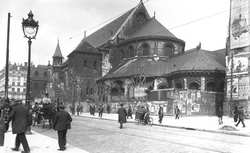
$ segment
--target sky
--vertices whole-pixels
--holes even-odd
[[[10,23],[9,54],[9,62],[20,64],[28,61],[28,39],[24,37],[21,24],[23,18],[26,19],[31,9],[35,20],[39,22],[39,29],[36,38],[32,40],[31,51],[31,61],[36,65],[47,65],[49,61],[52,63],[52,57],[55,51],[58,41],[61,49],[62,55],[66,58],[78,45],[84,36],[84,31],[86,31],[87,36],[111,21],[115,17],[129,10],[138,4],[141,0],[17,0],[0,0],[0,69],[4,68],[6,61],[7,39],[8,12],[11,14]],[[178,38],[186,42],[185,50],[195,48],[201,42],[201,49],[212,51],[225,48],[226,39],[228,32],[230,0],[144,0],[144,4],[150,16],[154,16],[154,11],[157,20]]]

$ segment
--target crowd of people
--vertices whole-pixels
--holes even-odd
[[[0,111],[0,146],[4,146],[4,134],[8,131],[9,127],[10,122],[11,123],[12,131],[13,134],[16,134],[15,142],[15,146],[11,149],[14,151],[19,151],[20,147],[21,143],[22,144],[24,151],[21,151],[21,153],[30,153],[30,147],[28,142],[26,138],[26,133],[28,129],[32,124],[33,119],[32,116],[37,113],[38,115],[37,121],[39,121],[41,116],[41,109],[49,105],[53,105],[55,110],[56,110],[54,115],[53,118],[53,124],[52,122],[53,129],[57,131],[58,137],[58,142],[59,148],[58,150],[62,151],[66,149],[66,136],[67,130],[71,128],[70,124],[72,121],[72,119],[70,115],[67,111],[64,111],[65,107],[62,103],[58,101],[55,103],[52,102],[48,96],[48,94],[46,94],[43,99],[40,103],[36,102],[33,106],[30,106],[28,102],[28,104],[24,104],[22,100],[14,100],[11,105],[10,99],[6,98],[4,104],[1,106]]]

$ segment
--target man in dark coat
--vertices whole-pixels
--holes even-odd
[[[68,112],[64,111],[65,107],[66,106],[60,105],[59,107],[60,111],[56,113],[53,124],[53,129],[57,130],[58,138],[59,149],[57,150],[61,151],[64,151],[66,148],[66,138],[67,130],[70,129],[71,129],[71,127],[70,123],[72,122],[72,118]]]
[[[234,122],[237,122],[238,120],[238,107],[236,105],[234,109],[232,112],[233,118],[234,118]]]
[[[238,122],[235,126],[237,127],[240,122],[241,122],[244,128],[245,128],[244,119],[244,113],[243,106],[241,106],[238,113],[239,114],[239,118]]]
[[[10,114],[8,120],[8,124],[11,120],[12,122],[12,130],[13,134],[16,134],[15,144],[15,148],[12,148],[13,151],[19,151],[20,143],[21,143],[24,149],[25,150],[20,152],[23,153],[30,153],[30,148],[27,141],[25,134],[26,131],[28,126],[31,126],[32,122],[32,119],[30,111],[29,112],[28,108],[24,107],[21,100],[17,100],[15,101],[16,105],[13,108]]]
[[[3,116],[5,128],[5,132],[7,132],[9,128],[9,124],[8,121],[9,115],[12,110],[12,106],[8,103],[10,102],[8,98],[4,101],[6,102],[4,104],[1,108],[1,109],[3,112]]]
[[[120,129],[124,128],[123,127],[123,123],[126,123],[127,122],[126,118],[127,114],[126,110],[123,106],[123,104],[120,104],[121,107],[118,109],[118,123],[120,123]]]
[[[222,107],[219,107],[218,114],[218,120],[219,124],[223,124],[222,118],[223,116],[223,112]]]
[[[129,105],[128,112],[127,120],[130,116],[132,120],[133,119],[132,114],[132,109],[131,105]]]

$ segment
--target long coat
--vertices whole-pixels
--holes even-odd
[[[244,118],[244,112],[243,108],[241,108],[238,113],[239,113],[239,119],[243,120]]]
[[[122,107],[118,109],[118,123],[126,123],[127,122],[126,118],[127,114],[126,109],[123,107]]]
[[[22,133],[26,132],[27,128],[27,127],[31,125],[30,123],[32,116],[31,118],[31,114],[29,110],[21,104],[19,104],[14,107],[13,108],[9,116],[8,123],[12,120],[12,133],[15,134]]]
[[[71,129],[71,125],[70,123],[72,122],[72,118],[69,113],[63,110],[60,110],[62,111],[56,113],[53,123],[53,129],[54,129],[58,131],[64,130]]]

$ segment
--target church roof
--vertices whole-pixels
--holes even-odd
[[[214,59],[209,55],[211,52],[203,50],[197,50],[195,51],[187,52],[183,54],[169,59],[169,70],[170,72],[186,70],[204,70],[202,71],[211,70],[220,70],[225,71],[225,67]]]
[[[168,30],[158,21],[154,18],[156,17],[152,17],[152,18],[148,20],[144,23],[135,29],[136,32],[129,36],[131,37],[128,38],[132,38],[146,36],[163,36],[172,37],[176,38],[176,36],[174,35]]]
[[[59,39],[57,45],[57,46],[53,56],[51,57],[55,58],[53,57],[58,57],[63,58],[60,47],[59,43]]]
[[[92,46],[86,41],[85,41],[83,42],[72,52],[71,52],[68,56],[74,52],[91,53],[94,54],[103,54],[97,50],[97,49]]]
[[[100,78],[103,79],[118,77],[125,77],[139,75],[144,75],[148,77],[155,76],[161,76],[175,72],[176,73],[183,71],[198,71],[196,70],[205,71],[224,71],[227,69],[209,55],[210,53],[209,51],[201,50],[195,50],[197,51],[184,52],[183,54],[175,56],[176,57],[170,57],[169,59],[165,59],[161,58],[157,61],[153,61],[153,57],[149,57],[145,58],[144,57],[140,57],[136,59],[131,59],[125,60],[120,64],[116,67],[112,68],[104,77]]]
[[[77,46],[79,46],[85,41],[90,42],[88,43],[95,47],[98,47],[108,42],[117,32],[120,28],[121,26],[126,20],[131,13],[135,8],[133,8],[131,9],[119,17],[114,20],[103,27],[99,29],[85,38],[83,38],[79,45]]]

